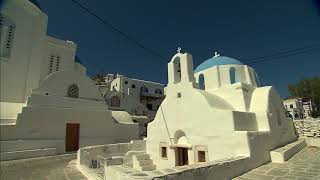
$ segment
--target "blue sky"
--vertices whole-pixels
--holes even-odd
[[[150,48],[165,56],[167,60],[160,59],[128,41],[116,32],[108,28],[69,0],[38,0],[42,8],[49,17],[48,34],[52,36],[73,41],[78,45],[77,53],[84,63],[88,70],[88,75],[92,76],[98,73],[120,73],[131,77],[159,82],[166,84],[167,80],[167,63],[175,52],[178,46],[182,46],[182,51],[193,54],[195,67],[205,60],[213,56],[216,50],[222,55],[237,59],[246,64],[249,59],[272,54],[283,51],[320,43],[320,13],[319,1],[313,0],[270,0],[266,1],[260,0],[255,1],[249,0],[223,0],[219,1],[209,0],[198,1],[184,0],[162,0],[157,1],[143,0],[118,1],[78,0],[101,17],[109,21],[133,38]],[[318,46],[310,51],[265,62],[249,64],[251,67],[255,68],[263,85],[274,85],[283,97],[288,95],[287,86],[301,79],[320,75],[320,47]]]

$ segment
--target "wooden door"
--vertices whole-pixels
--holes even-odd
[[[66,151],[68,152],[73,151],[77,151],[79,148],[79,134],[80,124],[74,123],[67,123],[66,126],[66,140],[65,138],[66,146]]]
[[[188,165],[188,149],[186,148],[177,147],[176,150],[176,165],[179,166]]]

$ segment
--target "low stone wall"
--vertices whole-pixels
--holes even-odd
[[[134,140],[129,143],[121,143],[104,145],[92,146],[85,147],[78,150],[77,155],[77,166],[80,171],[89,179],[104,179],[104,166],[115,165],[119,165],[123,164],[123,156],[130,151],[146,151],[146,144],[145,140]]]
[[[294,120],[294,122],[297,132],[300,137],[313,137],[320,138],[320,119],[307,119],[303,120]]]
[[[93,157],[99,156],[103,156],[107,157],[123,155],[129,151],[131,150],[138,151],[145,151],[145,140],[134,140],[129,143],[121,143],[104,145],[90,146],[82,148],[81,148],[78,150],[78,154],[80,154],[80,159],[83,152],[87,152],[91,154],[89,155]]]
[[[104,179],[111,180],[138,180],[136,179],[145,180],[229,180],[242,174],[248,171],[253,168],[251,163],[251,166],[249,157],[237,156],[239,157],[233,157],[204,163],[194,164],[186,166],[179,166],[171,168],[160,169],[153,171],[143,171],[143,172],[135,170],[126,166],[111,166],[107,167],[105,172],[108,176]]]

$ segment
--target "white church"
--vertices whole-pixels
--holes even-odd
[[[294,129],[293,121],[286,118],[281,98],[272,86],[261,87],[255,70],[235,59],[223,56],[216,55],[204,62],[194,69],[192,55],[178,51],[168,64],[168,83],[165,89],[166,97],[159,108],[154,120],[148,125],[147,138],[143,141],[133,141],[127,145],[126,150],[116,153],[110,150],[117,146],[123,150],[125,145],[121,144],[112,144],[103,146],[82,148],[78,152],[78,167],[86,175],[91,163],[100,159],[96,157],[106,157],[98,167],[104,167],[104,178],[113,180],[144,179],[229,179],[271,161],[270,151],[286,145],[297,140],[297,135]]]
[[[297,139],[294,129],[293,121],[286,118],[282,104],[282,100],[274,88],[270,86],[264,87],[260,87],[258,78],[254,69],[246,65],[235,59],[217,55],[205,61],[193,70],[193,63],[192,56],[187,53],[177,53],[168,64],[168,84],[166,88],[166,98],[161,105],[154,121],[149,124],[148,129],[148,136],[146,142],[146,152],[149,154],[157,168],[163,168],[194,164],[200,162],[208,162],[220,159],[242,155],[252,157],[252,162],[255,166],[263,164],[270,160],[269,151],[287,144]]]
[[[1,111],[0,126],[1,160],[6,160],[74,152],[80,147],[99,144],[127,142],[133,139],[138,139],[139,133],[139,126],[133,122],[132,118],[126,111],[111,111],[95,84],[86,74],[86,69],[75,55],[77,47],[75,43],[54,38],[47,35],[48,17],[41,9],[35,0],[6,0],[1,2],[0,26],[1,38],[0,64],[1,92],[0,101]]]

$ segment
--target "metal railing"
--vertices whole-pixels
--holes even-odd
[[[104,171],[104,166],[106,162],[106,157],[102,156],[99,156],[98,154],[97,159],[97,169],[96,174],[97,172],[98,176],[104,178],[104,173],[105,169]]]
[[[82,157],[80,161],[80,164],[86,168],[88,170],[94,173],[99,177],[102,179],[104,178],[104,169],[105,157],[101,156],[92,157],[91,153],[89,151],[85,151],[85,149],[82,153]]]

